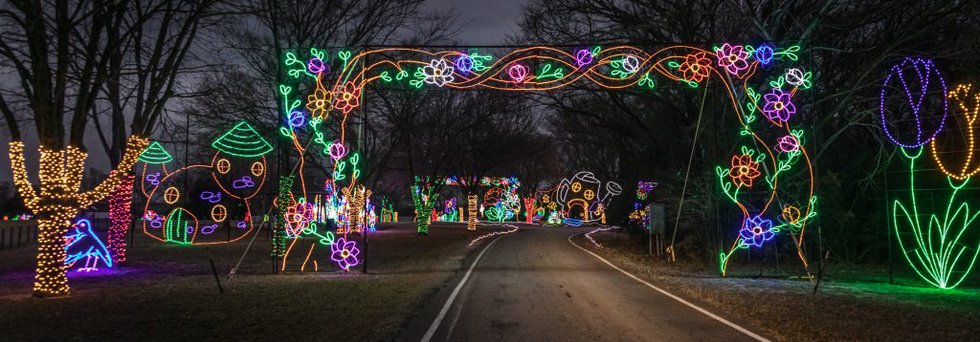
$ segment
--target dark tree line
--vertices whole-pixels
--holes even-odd
[[[940,63],[949,83],[971,80],[978,75],[976,49],[980,39],[978,19],[980,4],[969,1],[741,1],[703,0],[690,1],[538,0],[530,6],[522,24],[522,42],[541,45],[556,42],[575,45],[626,43],[654,47],[683,43],[710,47],[721,42],[799,44],[806,50],[800,64],[815,72],[814,86],[800,112],[809,114],[812,149],[817,175],[817,189],[824,248],[832,252],[830,258],[852,262],[879,262],[886,259],[887,246],[882,177],[896,149],[885,141],[874,115],[878,109],[878,90],[889,66],[909,55],[931,57]],[[547,106],[551,107],[550,131],[560,142],[561,148],[577,152],[564,154],[566,168],[591,169],[632,186],[639,179],[654,179],[661,183],[652,196],[667,204],[667,213],[675,212],[699,114],[705,112],[694,151],[692,172],[681,220],[678,252],[711,263],[717,251],[717,230],[731,230],[731,222],[717,222],[715,213],[729,204],[719,201],[712,168],[731,154],[732,137],[722,133],[733,115],[726,102],[718,100],[718,89],[708,89],[706,94],[661,82],[655,90],[641,94],[618,92],[575,92],[548,94]],[[667,216],[667,227],[673,227],[673,214]],[[702,110],[700,102],[705,95],[707,99]],[[602,151],[588,157],[586,151]]]

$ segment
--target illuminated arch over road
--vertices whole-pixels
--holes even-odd
[[[364,104],[364,87],[472,89],[533,92],[557,90],[571,87],[617,90],[655,91],[661,80],[680,83],[693,88],[705,88],[711,83],[722,88],[736,115],[730,119],[738,141],[734,154],[719,163],[715,170],[721,194],[739,208],[742,217],[730,224],[732,244],[718,255],[720,271],[724,276],[730,258],[736,250],[763,247],[778,235],[791,235],[803,265],[807,265],[803,245],[807,224],[816,216],[812,166],[806,147],[806,134],[799,124],[799,93],[812,87],[812,73],[797,65],[801,48],[797,46],[740,45],[726,43],[707,48],[681,45],[652,49],[635,46],[591,46],[568,49],[549,46],[520,47],[498,56],[481,49],[435,49],[408,47],[367,48],[359,52],[348,50],[329,51],[319,49],[287,52],[283,58],[286,80],[278,88],[285,120],[280,132],[289,139],[300,156],[310,147],[318,145],[326,153],[349,149],[344,128],[348,116]],[[334,173],[345,178],[344,187],[354,187],[358,177],[344,177],[351,164],[342,157],[334,159]],[[320,127],[325,120],[338,120],[341,128],[337,137],[328,137]],[[304,186],[298,197],[306,197]]]

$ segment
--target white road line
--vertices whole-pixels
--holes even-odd
[[[644,280],[637,277],[613,264],[604,258],[572,242],[572,237],[580,234],[573,234],[568,237],[568,241],[575,247],[592,255],[614,269],[639,282],[687,306],[732,328],[758,341],[769,342],[771,341],[751,331],[721,317],[709,311],[683,299]]]
[[[427,342],[431,340],[451,306],[460,291],[470,276],[473,270],[487,250],[495,244],[500,238],[500,236],[490,242],[477,256],[470,266],[464,276],[460,281],[451,294],[433,322],[420,341]]]

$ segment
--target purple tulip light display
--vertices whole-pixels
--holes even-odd
[[[949,192],[945,202],[938,196],[930,196],[938,205],[924,204],[917,200],[917,187],[921,181],[915,176],[927,170],[918,170],[916,162],[923,154],[922,146],[934,140],[943,128],[948,108],[948,96],[945,81],[931,60],[919,58],[905,58],[901,63],[892,67],[885,81],[881,94],[881,124],[886,137],[897,145],[908,160],[908,198],[897,197],[889,206],[890,224],[901,251],[911,269],[923,280],[932,286],[943,289],[952,289],[961,284],[972,271],[980,254],[980,242],[970,240],[975,220],[980,217],[980,211],[970,208],[970,198],[961,194],[961,190],[969,183],[970,177],[947,177]]]
[[[932,60],[923,58],[906,57],[902,62],[891,67],[889,73],[886,77],[880,95],[880,122],[886,137],[893,143],[903,148],[912,149],[920,147],[930,142],[942,129],[948,113],[947,89],[945,81]]]

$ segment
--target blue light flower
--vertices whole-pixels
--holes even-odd
[[[772,230],[772,221],[761,217],[762,216],[756,216],[745,220],[739,234],[742,240],[742,243],[748,246],[761,247],[765,241],[771,240],[775,234]]]
[[[772,62],[774,55],[774,51],[772,47],[767,44],[763,44],[756,49],[754,53],[754,58],[758,61],[764,66],[768,66]]]

